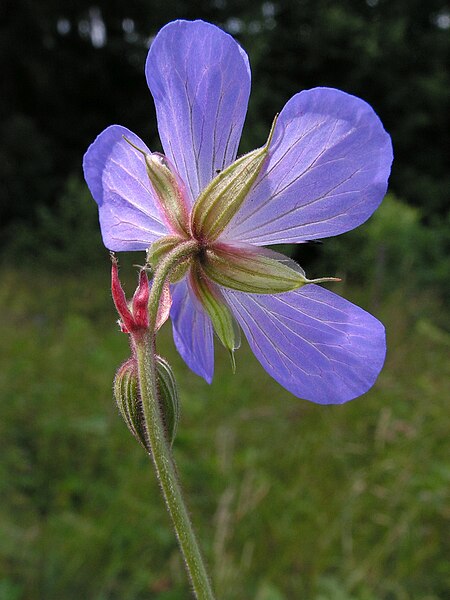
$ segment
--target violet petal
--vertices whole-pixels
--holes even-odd
[[[298,94],[289,101],[279,115],[266,164],[239,211],[224,232],[223,237],[260,245],[299,242],[336,235],[352,229],[364,222],[379,205],[386,192],[392,157],[391,140],[371,106],[359,98],[331,88],[316,88]]]
[[[222,288],[223,293],[242,328],[255,355],[269,374],[294,395],[321,404],[340,404],[365,393],[374,383],[383,365],[385,356],[385,334],[383,325],[373,316],[337,295],[319,286],[309,285],[299,290],[271,296],[244,293]]]
[[[217,170],[222,170],[234,161],[246,113],[250,88],[250,70],[247,55],[232,37],[211,24],[200,21],[191,22],[179,20],[169,23],[160,31],[151,45],[146,64],[146,75],[148,84],[156,105],[159,131],[165,154],[170,158],[190,190],[192,202],[216,174]]]
[[[202,377],[211,384],[214,370],[214,358],[213,331],[211,321],[198,301],[194,298],[194,294],[189,288],[186,278],[172,286],[172,304],[170,315],[172,321],[174,341],[178,351],[190,369]]]
[[[85,179],[93,196],[99,207],[99,215],[103,241],[107,248],[114,251],[130,251],[146,249],[151,243],[168,232],[160,214],[157,203],[150,186],[143,157],[123,139],[124,135],[135,144],[144,150],[149,151],[140,138],[123,126],[113,125],[104,130],[90,146],[84,156],[83,165]]]

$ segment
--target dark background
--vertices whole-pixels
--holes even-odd
[[[450,74],[450,31],[448,2],[440,0],[345,0],[337,3],[329,0],[269,1],[204,0],[194,3],[171,0],[96,1],[3,0],[1,6],[0,55],[3,91],[0,96],[0,217],[1,247],[17,238],[17,223],[35,228],[40,222],[38,216],[44,206],[54,210],[71,179],[81,179],[81,158],[86,148],[102,129],[111,123],[122,123],[146,139],[153,149],[159,148],[153,104],[142,72],[149,43],[160,27],[173,18],[201,18],[215,22],[237,37],[252,59],[253,89],[241,150],[251,149],[262,143],[274,115],[296,91],[316,86],[333,86],[360,96],[373,105],[393,139],[395,157],[390,190],[407,205],[419,208],[420,222],[441,233],[448,223],[450,179]]]

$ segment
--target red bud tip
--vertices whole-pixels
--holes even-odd
[[[122,332],[132,334],[144,330],[148,328],[148,311],[149,289],[148,280],[144,269],[141,271],[139,277],[139,283],[132,301],[132,310],[129,308],[124,291],[121,285],[118,273],[118,262],[115,256],[111,254],[112,263],[111,280],[111,287],[113,300],[120,317],[119,324]]]
[[[139,283],[134,295],[132,303],[132,309],[135,326],[137,328],[148,329],[148,312],[149,290],[149,286],[147,276],[145,270],[141,269],[139,276]]]
[[[134,328],[134,320],[128,306],[125,294],[121,285],[118,273],[118,262],[115,256],[112,255],[111,285],[112,297],[117,310],[121,318],[122,324],[121,328],[131,332]]]

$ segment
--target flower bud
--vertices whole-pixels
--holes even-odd
[[[149,321],[148,316],[149,288],[149,282],[145,271],[143,268],[139,274],[139,283],[132,300],[132,311],[135,324],[135,327],[139,329],[147,329]]]
[[[114,254],[111,253],[112,268],[111,269],[111,290],[114,303],[121,319],[119,322],[122,331],[128,333],[133,330],[135,325],[132,313],[129,308],[127,300],[118,275],[118,262]]]
[[[171,368],[168,362],[160,356],[156,356],[156,362],[159,400],[167,436],[172,445],[177,431],[180,414],[180,407],[178,391],[175,379]]]
[[[115,256],[111,254],[112,265],[111,276],[111,288],[113,300],[121,319],[119,323],[123,332],[133,334],[144,331],[148,328],[148,312],[149,286],[147,276],[143,268],[139,274],[139,282],[131,303],[131,310],[128,303],[118,275],[118,262]]]
[[[144,448],[150,453],[151,449],[148,441],[142,404],[139,388],[136,362],[134,358],[130,358],[120,367],[116,374],[113,387],[115,399],[121,414],[129,430]],[[156,355],[157,384],[158,388],[158,399],[167,436],[171,444],[173,444],[178,424],[180,411],[179,404],[179,398],[176,383],[170,365],[162,358]]]
[[[150,453],[150,449],[147,437],[144,417],[142,410],[142,405],[139,390],[137,374],[137,367],[134,359],[130,358],[120,367],[115,376],[113,389],[116,402],[120,412],[128,428],[133,435],[146,450]]]
[[[158,307],[155,325],[155,331],[158,331],[167,320],[169,318],[172,302],[172,298],[170,290],[170,285],[167,280],[163,287]]]

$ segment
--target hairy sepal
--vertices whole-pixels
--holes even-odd
[[[189,216],[187,194],[185,186],[174,166],[165,155],[156,152],[150,153],[138,147],[125,137],[124,138],[133,148],[144,156],[147,174],[154,192],[159,203],[159,207],[166,222],[170,229],[175,233],[186,235],[189,233]]]
[[[241,157],[217,175],[201,193],[195,203],[192,210],[191,227],[193,235],[200,240],[206,240],[210,242],[216,240],[239,209],[261,170],[266,159],[276,122],[275,118],[266,144],[261,148],[255,150]]]
[[[215,332],[224,347],[229,351],[231,359],[233,371],[235,371],[234,351],[240,346],[240,330],[230,310],[219,289],[211,282],[207,278],[198,264],[191,269],[190,276],[190,283],[196,297],[203,307],[210,318]]]
[[[180,414],[180,405],[177,385],[171,368],[168,362],[160,356],[156,356],[156,361],[158,388],[158,397],[163,417],[164,424],[167,436],[170,443],[172,445],[176,435]]]
[[[248,245],[217,244],[205,252],[202,263],[202,267],[206,276],[219,285],[246,293],[273,294],[292,291],[310,283],[319,283],[327,281],[339,281],[335,278],[323,278],[311,280],[307,278],[302,268],[292,259],[273,251]]]
[[[152,244],[147,251],[147,263],[154,271],[158,265],[165,257],[169,253],[186,240],[182,237],[174,235],[169,235],[161,238]],[[174,267],[169,276],[170,283],[175,283],[185,276],[192,260],[192,257],[188,257]]]
[[[129,430],[142,446],[150,453],[151,449],[148,441],[138,380],[137,367],[135,359],[130,357],[118,370],[115,377],[113,389],[116,402],[120,412]],[[158,399],[168,440],[172,445],[175,438],[180,414],[180,406],[178,392],[174,376],[170,367],[166,360],[156,355],[156,363],[158,394]]]
[[[131,358],[121,365],[116,374],[113,387],[114,395],[119,410],[128,428],[132,434],[145,449],[150,453],[150,448],[146,433],[145,423],[142,408],[142,404],[139,389],[137,374],[137,367],[134,359]]]

